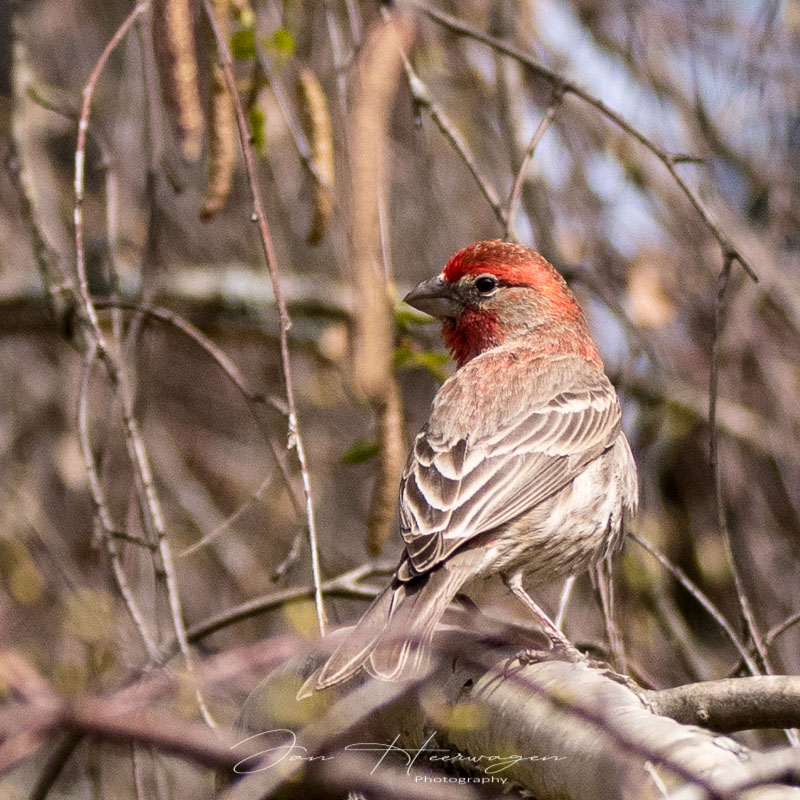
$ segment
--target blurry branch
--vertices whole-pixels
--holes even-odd
[[[755,646],[765,670],[769,675],[772,671],[767,652],[756,623],[733,550],[730,531],[728,526],[719,454],[719,432],[717,424],[717,405],[720,340],[724,326],[724,320],[727,309],[726,294],[728,289],[732,264],[732,257],[726,255],[723,267],[718,278],[714,318],[714,325],[709,378],[709,394],[710,462],[714,487],[714,497],[718,531],[723,541],[728,562],[745,626]]]
[[[192,268],[174,266],[162,272],[155,300],[160,306],[136,303],[140,284],[123,276],[120,291],[119,307],[129,309],[159,309],[154,318],[179,329],[181,321],[196,330],[215,331],[225,336],[248,335],[259,331],[258,321],[275,314],[274,294],[248,266],[211,264]],[[333,321],[349,322],[353,317],[355,300],[352,288],[339,282],[319,278],[312,283],[298,276],[288,275],[281,280],[286,303],[294,318],[294,325],[290,333],[295,343],[313,345],[318,335],[318,325]],[[792,442],[782,435],[774,423],[755,411],[726,397],[718,397],[716,415],[720,431],[767,455],[796,462],[798,454]],[[612,374],[613,381],[637,399],[652,404],[663,404],[675,412],[700,421],[707,420],[709,393],[673,376],[667,381]],[[33,284],[13,295],[0,296],[0,336],[52,330],[52,319],[40,287]],[[278,398],[270,397],[265,401],[285,414],[285,406]],[[434,344],[435,338],[421,325],[417,334]],[[254,402],[264,402],[264,396],[249,387]],[[96,308],[105,308],[111,301],[98,298]],[[576,279],[584,282],[583,273],[576,273]],[[400,286],[397,294],[402,295],[406,287]]]
[[[279,323],[272,290],[254,270],[238,263],[231,265],[215,263],[194,267],[166,266],[159,276],[158,288],[152,299],[163,307],[169,307],[195,327],[235,332],[258,333],[260,320],[268,320],[268,325],[261,325],[261,332],[268,338],[273,338],[272,330],[277,334]],[[305,323],[346,322],[352,320],[355,297],[352,288],[340,282],[321,278],[312,283],[301,276],[287,275],[282,282],[288,308]],[[38,282],[32,282],[11,295],[0,294],[0,335],[51,330],[54,324],[45,297]],[[137,303],[142,286],[137,274],[122,274],[118,294],[124,308]],[[293,327],[291,332],[298,342],[304,337]],[[109,300],[98,300],[102,304]]]
[[[187,720],[180,703],[187,690],[200,684],[210,691],[252,684],[253,679],[297,653],[297,643],[286,639],[274,638],[268,641],[234,649],[198,662],[192,676],[178,675],[161,670],[147,673],[132,685],[102,696],[80,695],[70,698],[63,697],[15,650],[0,651],[0,681],[7,695],[0,711],[0,776],[40,750],[50,738],[64,734],[95,737],[102,742],[148,744],[156,751],[182,758],[213,769],[232,769],[235,763],[253,753],[246,745],[233,752],[231,746],[240,740],[229,730],[210,731],[205,725]],[[166,710],[167,704],[175,700],[179,701],[174,712]]]
[[[478,41],[516,60],[563,95],[571,94],[593,107],[603,116],[647,149],[662,163],[702,220],[720,247],[724,258],[738,262],[754,282],[758,280],[756,273],[745,257],[711,216],[698,195],[680,175],[676,166],[688,160],[685,155],[671,153],[660,146],[599,99],[584,89],[541,64],[524,51],[509,43],[491,36],[452,16],[414,0],[406,1],[434,21],[452,32]]]
[[[101,481],[95,461],[90,437],[88,415],[88,403],[91,374],[96,360],[96,346],[91,346],[85,357],[78,401],[77,429],[78,437],[97,522],[96,526],[110,559],[113,574],[124,603],[143,642],[149,659],[154,662],[160,661],[159,648],[147,625],[128,581],[116,543],[117,531],[107,506]]]
[[[104,49],[92,70],[83,90],[83,98],[75,152],[74,211],[78,311],[89,362],[97,358],[104,366],[110,383],[119,394],[126,447],[135,478],[134,483],[144,526],[158,546],[160,570],[156,564],[155,575],[162,582],[166,593],[172,622],[187,672],[192,672],[192,660],[185,631],[180,594],[160,501],[154,484],[149,458],[134,411],[133,391],[122,363],[111,351],[101,328],[96,309],[89,291],[83,235],[83,213],[85,150],[92,103],[95,87],[111,54],[140,15],[147,10],[149,3],[143,2],[138,4],[122,23]],[[198,689],[195,693],[201,713],[209,726],[214,727],[214,722]]]
[[[19,200],[22,218],[27,228],[36,262],[48,299],[49,309],[59,330],[67,330],[74,307],[75,286],[73,277],[65,270],[58,253],[48,240],[40,218],[30,162],[33,156],[28,145],[29,138],[23,106],[26,97],[30,97],[28,88],[33,85],[33,76],[27,61],[27,54],[21,38],[15,35],[12,49],[13,57],[13,88],[11,130],[8,152],[5,159],[5,166]]]
[[[563,100],[563,93],[556,89],[552,100],[539,123],[526,149],[515,178],[509,199],[505,225],[504,238],[508,239],[513,233],[514,221],[522,194],[522,189],[525,182],[527,170],[537,147],[553,120]]]
[[[152,745],[158,750],[215,769],[231,768],[242,756],[232,752],[233,736],[221,731],[212,732],[205,726],[188,720],[176,713],[169,713],[151,705],[145,707],[128,702],[125,691],[103,697],[83,696],[67,700],[60,696],[40,677],[33,692],[27,673],[33,671],[20,656],[12,651],[0,654],[0,675],[8,688],[18,692],[21,680],[25,682],[24,701],[7,702],[0,711],[0,775],[10,770],[21,760],[35,754],[45,741],[51,737],[67,733],[70,737],[92,736],[103,741],[122,743],[133,742]],[[44,790],[47,782],[41,782]]]
[[[231,769],[243,756],[230,750],[236,738],[219,730],[213,733],[205,726],[191,722],[175,713],[170,714],[152,707],[137,711],[127,711],[123,716],[113,704],[102,698],[86,698],[69,701],[58,700],[54,696],[49,703],[41,702],[21,707],[6,707],[0,714],[0,730],[7,740],[4,746],[21,744],[18,740],[24,735],[37,739],[49,737],[63,733],[94,737],[100,740],[115,743],[134,743],[150,745],[160,752],[178,757],[215,769]],[[0,749],[0,773],[6,771],[23,756],[23,752],[5,753]],[[32,742],[27,746],[34,751]]]
[[[800,677],[771,675],[727,679],[688,684],[672,688],[655,691],[644,691],[644,696],[654,711],[684,724],[693,724],[721,733],[767,728],[787,728],[800,726]]]
[[[507,213],[503,208],[497,192],[481,171],[467,144],[439,103],[434,100],[429,89],[414,70],[405,53],[405,48],[401,48],[401,55],[411,95],[416,106],[427,110],[433,121],[467,167],[472,175],[481,192],[487,201],[501,226],[507,227]],[[393,15],[383,6],[381,12],[383,18],[388,24]]]
[[[376,22],[368,33],[358,61],[359,84],[354,106],[351,129],[353,186],[352,278],[355,295],[353,329],[353,381],[357,390],[367,399],[376,418],[380,448],[378,473],[372,496],[367,526],[367,551],[377,556],[390,533],[394,514],[397,490],[405,460],[405,447],[400,393],[393,372],[393,320],[389,281],[381,266],[381,243],[378,207],[385,180],[384,150],[392,105],[402,64],[401,53],[411,40],[413,31],[408,20],[399,18],[396,25]]]
[[[317,539],[308,465],[298,421],[288,343],[288,332],[291,322],[282,291],[275,252],[261,198],[249,128],[242,103],[238,93],[231,54],[228,43],[216,22],[210,0],[204,0],[203,5],[208,22],[213,32],[219,58],[224,72],[226,83],[234,104],[240,142],[244,156],[245,168],[253,204],[253,216],[257,225],[279,315],[280,325],[280,354],[288,411],[288,449],[295,449],[299,466],[305,503],[306,525],[309,539],[312,573],[315,588],[315,604],[320,634],[325,634],[326,620],[322,590]]]
[[[285,589],[253,599],[218,614],[191,627],[187,632],[190,642],[197,642],[217,631],[239,622],[259,615],[293,601],[314,597],[314,586],[299,586]],[[362,584],[363,580],[378,575],[392,574],[396,565],[388,562],[378,564],[370,563],[364,564],[322,583],[322,590],[327,596],[354,599],[373,599],[381,588]]]
[[[411,686],[399,697],[396,686],[369,679],[324,692],[315,699],[329,703],[326,714],[313,713],[313,722],[296,735],[308,749],[307,755],[331,751],[331,732],[336,731],[336,741],[354,742],[341,736],[346,721],[358,720],[358,741],[393,743],[399,751],[422,755],[414,763],[422,769],[428,760],[426,752],[461,753],[459,764],[486,775],[499,770],[487,769],[488,754],[515,753],[500,774],[543,800],[551,798],[662,797],[664,789],[687,785],[701,787],[708,797],[721,797],[715,786],[718,774],[744,779],[748,774],[750,753],[743,746],[734,748],[692,725],[685,726],[652,711],[647,693],[630,686],[612,673],[578,664],[547,660],[524,665],[498,652],[497,644],[470,638],[464,629],[440,630],[436,641],[442,657],[438,671],[418,688]],[[275,708],[285,715],[289,686],[301,681],[317,665],[299,656],[271,675],[249,698],[242,721],[252,733],[276,728]],[[286,773],[246,777],[228,796],[233,800],[271,793],[298,772],[287,769]],[[382,713],[357,713],[379,706]],[[322,777],[325,765],[318,765]]]
[[[628,536],[654,557],[707,612],[726,634],[744,662],[751,674],[755,676],[760,674],[759,668],[750,656],[747,648],[731,625],[721,612],[711,601],[688,577],[678,566],[673,564],[668,558],[635,532],[629,532]]]

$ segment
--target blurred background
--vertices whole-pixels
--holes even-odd
[[[516,60],[424,13],[427,4],[295,0],[216,3],[251,133],[256,172],[292,324],[288,332],[293,384],[315,515],[322,578],[332,578],[373,558],[392,563],[400,552],[393,509],[376,500],[376,483],[387,481],[394,498],[397,475],[385,448],[407,450],[441,381],[452,371],[435,328],[398,301],[413,284],[440,271],[452,253],[474,240],[509,236],[539,251],[563,272],[580,299],[619,395],[640,475],[641,510],[635,529],[703,591],[750,649],[731,562],[775,672],[800,670],[800,625],[774,631],[800,609],[800,2],[561,0],[439,2],[435,8],[514,46],[615,111],[640,133],[636,137],[569,90],[560,99],[550,83]],[[234,362],[251,392],[242,392],[204,347],[162,317],[100,309],[102,328],[128,377],[131,404],[152,469],[186,627],[279,589],[312,585],[301,471],[289,440],[279,321],[230,110],[214,117],[221,93],[213,39],[197,3],[190,6],[200,119],[193,130],[169,77],[178,57],[148,8],[112,53],[96,84],[86,150],[83,213],[86,271],[93,296],[157,305],[191,322]],[[68,290],[75,274],[74,165],[82,92],[99,56],[133,5],[115,0],[27,0],[0,7],[0,472],[0,635],[61,693],[105,692],[125,686],[149,659],[114,576],[111,549],[148,628],[162,648],[174,639],[161,565],[127,448],[120,393],[98,365],[87,373]],[[615,563],[615,589],[630,674],[656,688],[740,673],[742,659],[723,630],[675,578],[636,542]],[[316,636],[314,602],[306,595],[196,639],[198,657],[281,635]],[[71,757],[50,796],[135,796],[124,752],[84,742]],[[363,200],[365,131],[357,127],[370,82],[361,65],[389,92],[376,194]],[[564,628],[571,640],[603,648],[604,629],[588,576],[582,576],[566,609]],[[375,314],[389,349],[383,388],[371,393],[358,381],[358,358]],[[146,776],[162,797],[185,795],[186,781],[208,788],[203,772],[154,755]],[[392,43],[375,32],[403,16],[408,63],[389,80],[381,60]],[[381,302],[369,309],[358,233],[367,205],[376,215],[367,237]],[[11,797],[26,797],[47,756],[45,750],[2,779]],[[109,520],[98,522],[77,425],[80,408]],[[711,352],[716,353],[720,505],[710,455]],[[345,591],[325,602],[331,625],[353,621],[366,604]],[[393,530],[382,548],[367,545],[370,510],[381,504]],[[234,720],[247,684],[208,700],[223,724]],[[518,614],[505,590],[489,585],[478,592],[486,613]],[[554,614],[561,584],[540,588],[535,596]],[[665,162],[714,221],[710,229]],[[548,122],[528,164],[525,152],[544,117]],[[520,195],[509,220],[509,199],[519,174]],[[726,272],[723,241],[738,252]],[[389,530],[372,520],[372,542]]]

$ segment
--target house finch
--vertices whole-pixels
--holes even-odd
[[[412,678],[426,670],[433,630],[457,592],[473,578],[499,573],[515,596],[528,608],[553,644],[575,650],[523,587],[523,576],[534,582],[581,572],[619,546],[637,505],[637,473],[628,443],[622,431],[618,401],[578,303],[562,277],[542,256],[523,246],[493,240],[471,244],[452,257],[441,274],[418,285],[404,300],[412,306],[442,320],[443,338],[459,367],[435,395],[429,420],[414,442],[400,486],[400,527],[405,547],[394,577],[323,666],[308,679],[299,693],[301,697],[349,678],[362,668],[384,681]]]

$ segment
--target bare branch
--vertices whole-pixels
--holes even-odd
[[[738,262],[753,281],[758,281],[758,276],[743,254],[736,248],[727,235],[712,218],[697,194],[678,173],[676,165],[687,160],[682,156],[676,156],[663,149],[601,100],[577,85],[539,63],[528,54],[511,44],[491,36],[452,16],[414,0],[407,0],[411,5],[442,26],[455,33],[478,41],[518,61],[536,75],[550,84],[554,90],[564,94],[572,94],[593,107],[606,118],[646,148],[663,164],[703,221],[722,250],[724,257]]]
[[[721,733],[764,728],[785,728],[800,727],[800,677],[771,675],[727,679],[688,684],[673,688],[644,692],[645,696],[655,711],[685,724],[694,724]]]
[[[504,238],[508,239],[512,233],[515,219],[528,169],[536,149],[553,120],[563,100],[563,94],[556,89],[553,99],[546,110],[528,145],[516,175],[508,202]]]
[[[759,675],[760,671],[750,655],[747,648],[738,635],[724,616],[711,601],[688,577],[680,568],[675,565],[665,556],[644,539],[634,532],[629,532],[628,536],[658,560],[661,565],[685,588],[709,614],[714,621],[722,628],[750,671],[752,675]]]
[[[312,574],[315,586],[315,602],[318,624],[321,635],[325,634],[326,620],[323,600],[316,529],[308,466],[298,421],[288,344],[288,331],[291,324],[281,286],[276,257],[266,217],[263,209],[248,125],[236,84],[230,49],[217,24],[209,0],[204,0],[203,6],[209,23],[213,31],[220,62],[223,68],[228,89],[233,99],[240,141],[243,153],[248,182],[253,202],[253,215],[256,222],[279,313],[280,323],[280,354],[289,414],[288,429],[288,447],[295,450],[299,464],[305,502],[306,520],[311,554]]]
[[[491,185],[480,169],[474,156],[463,138],[439,103],[433,99],[429,89],[414,70],[403,49],[401,52],[403,64],[407,77],[409,89],[416,106],[427,109],[433,121],[467,167],[498,221],[505,228],[507,224],[507,213],[503,208],[496,189]],[[391,20],[391,14],[385,7],[380,10],[385,21]]]
[[[154,485],[150,463],[133,409],[133,395],[123,365],[112,355],[100,326],[97,311],[89,292],[83,233],[84,174],[86,139],[95,87],[111,54],[138,18],[149,6],[149,2],[141,2],[125,19],[106,46],[96,63],[84,88],[75,154],[74,205],[74,228],[80,318],[92,357],[97,357],[105,366],[110,382],[119,391],[128,457],[133,467],[143,520],[150,529],[157,543],[162,568],[155,573],[163,580],[168,600],[172,622],[187,671],[192,672],[192,661],[183,620],[180,595],[160,502]],[[199,707],[208,725],[213,727],[214,723],[198,689],[196,694]]]
[[[285,589],[255,598],[194,625],[187,631],[190,641],[197,642],[217,631],[236,623],[259,615],[290,602],[314,597],[314,586],[300,586]],[[395,563],[375,564],[367,563],[323,582],[322,589],[327,596],[357,599],[373,599],[379,592],[380,588],[362,584],[362,580],[378,575],[386,575],[394,571]]]

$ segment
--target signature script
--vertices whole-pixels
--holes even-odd
[[[434,731],[419,748],[398,747],[399,735],[390,743],[366,742],[348,744],[342,749],[348,752],[375,753],[377,759],[369,774],[374,774],[388,758],[400,759],[409,775],[414,766],[424,762],[435,763],[459,764],[479,769],[486,775],[495,775],[523,761],[564,761],[566,756],[521,755],[517,754],[497,755],[467,755],[432,745],[438,732]],[[241,774],[260,772],[273,768],[281,763],[301,762],[320,762],[333,760],[337,756],[329,754],[310,754],[308,748],[300,744],[295,733],[291,729],[280,728],[257,733],[237,743],[232,749],[256,740],[264,748],[244,758],[235,765],[234,772]]]

